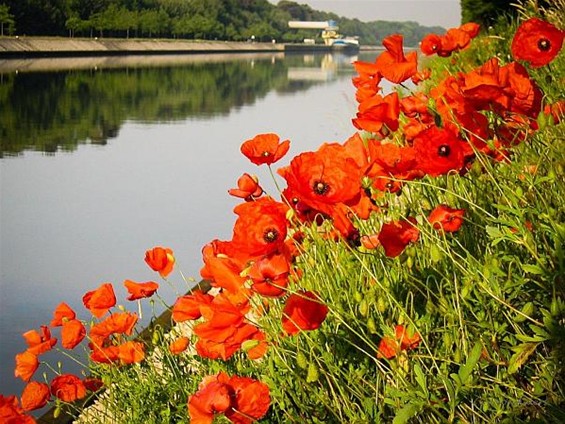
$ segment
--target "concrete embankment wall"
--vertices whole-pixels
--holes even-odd
[[[53,38],[21,37],[0,37],[0,58],[25,57],[100,56],[138,54],[172,54],[238,52],[253,52],[284,51],[284,45],[272,43],[209,41],[163,40],[98,39]]]

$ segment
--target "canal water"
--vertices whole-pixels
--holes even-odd
[[[258,174],[261,183],[277,198],[267,170],[251,164],[238,152],[241,143],[259,133],[274,132],[291,141],[291,151],[279,165],[285,165],[295,154],[316,149],[324,142],[343,141],[355,131],[351,123],[356,107],[351,79],[355,72],[350,63],[358,57],[335,55],[288,55],[273,53],[261,54],[162,56],[135,58],[47,59],[0,61],[0,394],[19,394],[24,384],[13,376],[14,355],[26,349],[21,333],[49,323],[53,310],[62,300],[74,308],[82,319],[89,319],[81,300],[83,294],[105,282],[113,282],[119,302],[136,311],[137,305],[126,305],[123,280],[160,281],[144,262],[145,250],[158,245],[174,249],[178,269],[169,277],[170,285],[161,281],[160,298],[153,305],[157,313],[200,279],[201,247],[214,238],[230,239],[237,200],[226,194],[243,172]],[[61,355],[51,353],[44,357],[55,365]],[[63,371],[75,370],[70,361],[63,360]],[[145,320],[152,313],[148,302],[144,304]],[[42,367],[35,378],[42,379],[42,371],[52,372]],[[373,60],[374,54],[362,59]]]

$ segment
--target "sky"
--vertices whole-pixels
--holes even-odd
[[[425,26],[441,26],[445,29],[460,26],[460,0],[293,0],[300,4],[307,4],[316,10],[333,12],[340,16],[358,19],[365,22],[377,20],[402,21],[415,21]],[[279,0],[270,0],[275,5]]]

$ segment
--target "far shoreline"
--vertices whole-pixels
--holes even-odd
[[[23,58],[72,57],[113,56],[130,55],[164,55],[187,54],[230,53],[273,52],[285,52],[286,43],[249,41],[245,42],[213,40],[159,39],[121,38],[79,38],[24,36],[5,36],[0,38],[0,59]],[[312,46],[297,44],[292,44],[293,47],[299,47],[300,52],[331,52],[328,47],[320,44]],[[361,51],[378,50],[378,46],[361,46]]]

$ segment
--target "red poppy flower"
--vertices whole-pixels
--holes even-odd
[[[8,424],[35,424],[36,420],[32,416],[25,415],[24,410],[20,406],[16,397],[17,396],[10,396],[6,397],[0,394],[0,422]]]
[[[410,78],[417,73],[417,53],[414,51],[405,56],[403,49],[403,36],[399,34],[394,34],[384,38],[383,45],[386,50],[379,55],[375,61],[375,65],[381,75],[389,81],[398,84]]]
[[[228,410],[232,404],[233,388],[224,382],[218,381],[218,377],[210,377],[203,380],[199,387],[199,390],[188,399],[188,410],[190,418],[190,423],[197,424],[212,424],[215,414],[221,414]]]
[[[241,151],[250,161],[256,165],[266,164],[269,165],[278,161],[288,152],[290,145],[290,141],[287,140],[280,142],[280,138],[278,135],[271,133],[260,134],[251,139],[244,142],[241,146]]]
[[[28,346],[28,352],[32,353],[38,356],[52,349],[55,344],[57,343],[57,339],[51,337],[51,332],[47,326],[41,326],[41,333],[35,330],[31,330],[22,334]]]
[[[415,152],[413,148],[409,146],[399,146],[394,143],[389,143],[374,141],[369,148],[372,161],[366,175],[372,179],[374,188],[381,191],[398,192],[402,186],[402,181],[409,181],[422,176],[422,172],[417,169],[417,160]]]
[[[444,205],[439,205],[429,214],[428,220],[434,229],[446,232],[454,232],[458,231],[463,223],[463,217],[465,213],[465,209],[454,209]]]
[[[268,345],[265,334],[261,331],[257,331],[251,338],[243,343],[242,347],[247,354],[248,358],[253,360],[258,359],[264,356],[268,349]],[[251,344],[251,347],[246,348],[246,343]]]
[[[112,285],[109,283],[104,283],[98,289],[86,293],[82,298],[84,306],[91,311],[94,316],[98,318],[102,317],[106,312],[116,304],[116,297]]]
[[[377,356],[379,358],[383,358],[390,359],[396,356],[402,350],[410,350],[415,348],[419,345],[421,338],[419,334],[415,332],[412,335],[403,325],[397,325],[395,328],[395,337],[387,336],[383,337],[380,342],[378,347]]]
[[[409,243],[418,241],[419,235],[419,229],[415,226],[416,222],[415,218],[411,217],[406,220],[395,221],[383,224],[378,236],[378,240],[383,247],[385,252],[385,256],[393,258],[399,256],[404,250]]]
[[[154,247],[155,248],[146,251],[145,257],[145,261],[149,266],[153,270],[159,273],[161,277],[165,278],[172,272],[175,262],[175,258],[173,252],[170,248]]]
[[[283,295],[288,284],[288,278],[290,271],[290,267],[287,256],[279,254],[262,258],[254,263],[248,272],[248,276],[253,282],[251,289],[257,293],[269,297],[278,297]]]
[[[35,381],[30,381],[25,387],[22,393],[21,397],[21,401],[22,409],[26,411],[30,411],[34,410],[39,409],[46,405],[50,398],[50,390],[47,384]]]
[[[87,390],[82,381],[74,375],[70,374],[64,374],[54,378],[51,382],[51,394],[56,397],[65,402],[73,402],[86,396]]]
[[[398,120],[400,111],[400,106],[397,92],[393,92],[384,97],[376,95],[360,103],[358,108],[357,117],[352,120],[353,124],[357,129],[364,130],[383,136],[387,136],[389,132],[397,131],[399,124]]]
[[[270,394],[268,386],[261,382],[247,377],[230,376],[221,371],[218,375],[205,377],[200,384],[197,392],[188,398],[188,407],[191,424],[211,424],[216,414],[224,414],[232,422],[238,424],[250,424],[262,418],[268,411],[270,404]]]
[[[282,323],[283,329],[288,335],[292,335],[296,334],[302,330],[314,330],[320,327],[327,315],[329,310],[327,306],[322,302],[318,295],[310,291],[306,291],[298,294],[293,294],[287,299],[283,310]]]
[[[76,315],[72,308],[69,307],[66,303],[62,302],[56,308],[53,315],[53,319],[50,325],[53,327],[61,326],[65,320],[72,320],[76,318]]]
[[[242,307],[234,304],[224,292],[215,297],[211,304],[202,306],[201,309],[204,321],[194,327],[193,332],[200,338],[195,346],[199,355],[213,359],[221,358],[225,360],[233,355],[237,350],[241,348],[242,343],[250,339],[259,331],[257,327],[246,322],[245,315],[249,309],[249,306]]]
[[[511,99],[505,89],[508,85],[508,73],[501,69],[498,58],[494,57],[486,62],[480,67],[460,76],[460,89],[466,100],[477,110],[489,110],[494,109],[501,112],[508,110]]]
[[[212,286],[222,288],[233,294],[243,292],[247,289],[244,286],[245,279],[241,275],[243,268],[239,261],[233,259],[227,254],[215,249],[213,244],[208,244],[203,249],[203,254],[204,266],[201,270],[201,276],[210,281]],[[278,234],[275,227],[271,227],[273,235]],[[239,253],[244,253],[242,248]],[[244,237],[243,242],[247,242]]]
[[[136,300],[143,298],[151,297],[159,288],[159,284],[155,282],[151,281],[142,283],[138,283],[130,280],[125,280],[124,285],[128,291],[129,295],[126,299],[131,301]]]
[[[342,203],[349,205],[358,203],[361,191],[361,181],[362,171],[343,145],[335,143],[322,145],[316,152],[306,152],[299,155],[292,160],[289,167],[279,169],[279,173],[286,181],[292,193],[297,195],[299,202],[303,203],[313,209],[330,215],[335,204]]]
[[[145,357],[145,351],[144,346],[142,342],[132,341],[126,341],[118,346],[118,358],[122,364],[130,364],[142,362]]]
[[[74,319],[75,320],[66,321],[63,325],[61,332],[61,342],[63,347],[67,349],[74,349],[85,338],[86,334],[86,330],[84,326],[81,321]]]
[[[103,381],[101,379],[93,377],[88,377],[83,380],[83,383],[87,390],[92,392],[96,392],[101,389],[104,385]]]
[[[202,316],[200,309],[201,305],[210,304],[214,298],[210,295],[199,290],[195,290],[190,294],[177,298],[172,310],[172,320],[178,323],[190,320],[196,320]]]
[[[553,124],[559,123],[565,116],[565,100],[561,100],[551,104],[546,105],[543,110],[544,115],[551,119]]]
[[[190,339],[187,337],[179,337],[169,344],[169,350],[172,354],[177,355],[185,351],[190,343]]]
[[[119,313],[115,313],[111,315],[104,320],[94,325],[90,330],[91,337],[96,336],[105,338],[113,334],[122,334],[131,335],[138,320],[137,314],[129,312],[121,312]]]
[[[365,235],[361,236],[360,240],[361,244],[364,248],[372,250],[377,248],[380,246],[380,242],[378,239],[378,234],[373,234],[369,235]]]
[[[537,18],[532,18],[523,22],[517,30],[512,41],[511,50],[513,56],[515,60],[523,60],[527,62],[534,68],[540,67],[549,63],[557,56],[561,49],[565,35],[565,32],[560,30],[550,23]]]
[[[543,94],[533,79],[530,78],[526,69],[520,64],[516,62],[512,62],[501,69],[507,73],[508,85],[505,90],[510,98],[509,112],[513,112],[519,114],[535,119],[541,110]]]
[[[417,162],[416,168],[429,175],[433,176],[437,176],[449,173],[451,171],[460,171],[463,167],[465,163],[464,146],[464,142],[457,137],[454,133],[446,129],[440,129],[436,126],[432,126],[418,135],[414,140],[413,145],[416,154]]]
[[[237,183],[238,187],[233,189],[228,190],[228,193],[233,196],[245,199],[246,201],[250,201],[261,196],[263,194],[263,190],[258,182],[258,178],[247,173],[245,173],[238,179]]]
[[[232,387],[234,394],[231,407],[225,414],[228,419],[236,424],[250,424],[257,421],[266,414],[270,406],[270,392],[267,385],[259,381],[246,377],[232,376],[229,381],[229,385]]]
[[[235,248],[247,254],[251,257],[267,255],[275,252],[282,248],[287,234],[287,227],[288,223],[286,218],[287,206],[268,197],[264,197],[252,202],[245,202],[235,207],[234,212],[239,216],[234,225],[232,242]]]
[[[14,373],[15,377],[20,377],[23,381],[28,382],[31,378],[39,366],[39,361],[36,355],[28,351],[23,352],[15,355],[16,366]]]

